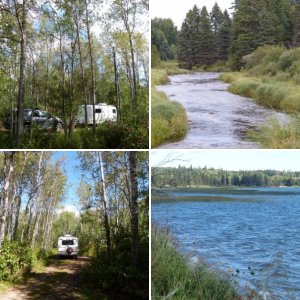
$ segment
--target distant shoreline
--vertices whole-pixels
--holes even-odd
[[[286,188],[293,188],[291,189],[299,188],[299,186],[294,186],[290,187],[284,186],[274,186],[258,187],[261,189],[257,189],[257,187],[244,186],[240,187],[239,186],[221,187],[206,186],[204,187],[185,187],[181,188],[169,187],[165,187],[161,188],[157,187],[153,187],[151,190],[151,200],[154,204],[154,202],[186,202],[197,201],[201,202],[216,201],[236,201],[238,200],[231,195],[238,195],[249,196],[249,198],[244,198],[243,201],[251,201],[251,197],[255,195],[277,195],[278,193],[283,194],[295,194]],[[269,190],[271,189],[279,189],[282,191]],[[186,196],[185,193],[189,193]]]

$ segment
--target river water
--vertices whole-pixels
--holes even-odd
[[[189,122],[189,131],[186,137],[181,141],[160,146],[160,148],[175,148],[180,149],[203,148],[207,149],[212,148],[259,148],[258,143],[246,141],[246,132],[250,129],[256,129],[259,125],[264,124],[272,117],[282,120],[286,118],[284,114],[263,107],[256,104],[252,99],[240,96],[227,92],[228,84],[222,82],[218,79],[220,74],[204,72],[185,75],[181,75],[169,76],[170,80],[170,84],[161,86],[156,86],[157,90],[165,92],[171,100],[175,100],[181,103],[186,110]]]
[[[300,188],[262,188],[260,189],[241,189],[233,191],[214,191],[203,193],[199,190],[191,193],[181,192],[176,194],[182,196],[206,196],[208,201],[184,201],[152,203],[152,222],[169,228],[179,242],[181,251],[189,254],[193,261],[204,261],[214,268],[234,275],[239,283],[241,292],[245,292],[245,286],[256,290],[265,300],[278,299],[282,300],[291,299],[300,299]],[[216,200],[219,196],[221,200]]]

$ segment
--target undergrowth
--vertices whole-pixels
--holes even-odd
[[[131,253],[130,232],[124,232],[123,236],[119,236],[119,241],[116,246],[112,249],[110,254],[103,248],[98,249],[96,255],[91,259],[90,263],[82,272],[82,283],[85,288],[83,292],[90,299],[104,299],[103,295],[106,295],[105,299],[149,299],[149,248],[148,237],[142,238],[141,236],[139,247],[139,256],[138,265],[136,266],[131,263]]]
[[[151,246],[152,250],[152,260],[151,264],[152,272],[152,276],[151,281],[152,299],[194,299],[217,300],[238,300],[242,299],[231,285],[230,280],[222,277],[215,272],[208,270],[207,267],[200,264],[193,266],[191,266],[186,256],[180,254],[170,235],[165,231],[155,228],[157,227],[152,226],[152,242]]]

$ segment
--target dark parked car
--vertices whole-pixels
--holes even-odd
[[[55,130],[59,132],[63,129],[64,124],[62,120],[59,117],[53,116],[48,112],[37,109],[24,109],[24,128],[28,127],[32,124],[36,124],[40,127],[47,130]]]

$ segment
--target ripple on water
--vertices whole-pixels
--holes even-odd
[[[247,141],[247,132],[250,130],[255,130],[269,118],[273,117],[283,122],[289,118],[286,115],[257,105],[254,101],[248,98],[232,94],[227,91],[228,84],[219,81],[219,73],[213,73],[206,72],[191,74],[170,76],[170,84],[162,86],[156,86],[157,90],[165,92],[171,99],[180,102],[186,110],[190,125],[188,135],[181,141],[163,145],[159,148],[178,148],[182,149],[199,148],[259,148],[259,144]]]
[[[244,201],[248,194],[243,198],[241,194],[217,194],[221,196],[231,196],[237,200],[229,202],[195,202],[152,204],[152,217],[154,221],[160,223],[166,219],[166,211],[170,221],[168,226],[180,242],[181,250],[187,252],[200,259],[225,272],[239,270],[238,278],[241,290],[246,286],[253,288],[267,299],[280,300],[300,299],[300,237],[299,233],[300,223],[299,213],[300,209],[300,188],[284,190],[293,192],[284,194],[281,189],[272,189],[270,196],[266,192],[258,195],[254,193],[251,197],[253,201]]]

